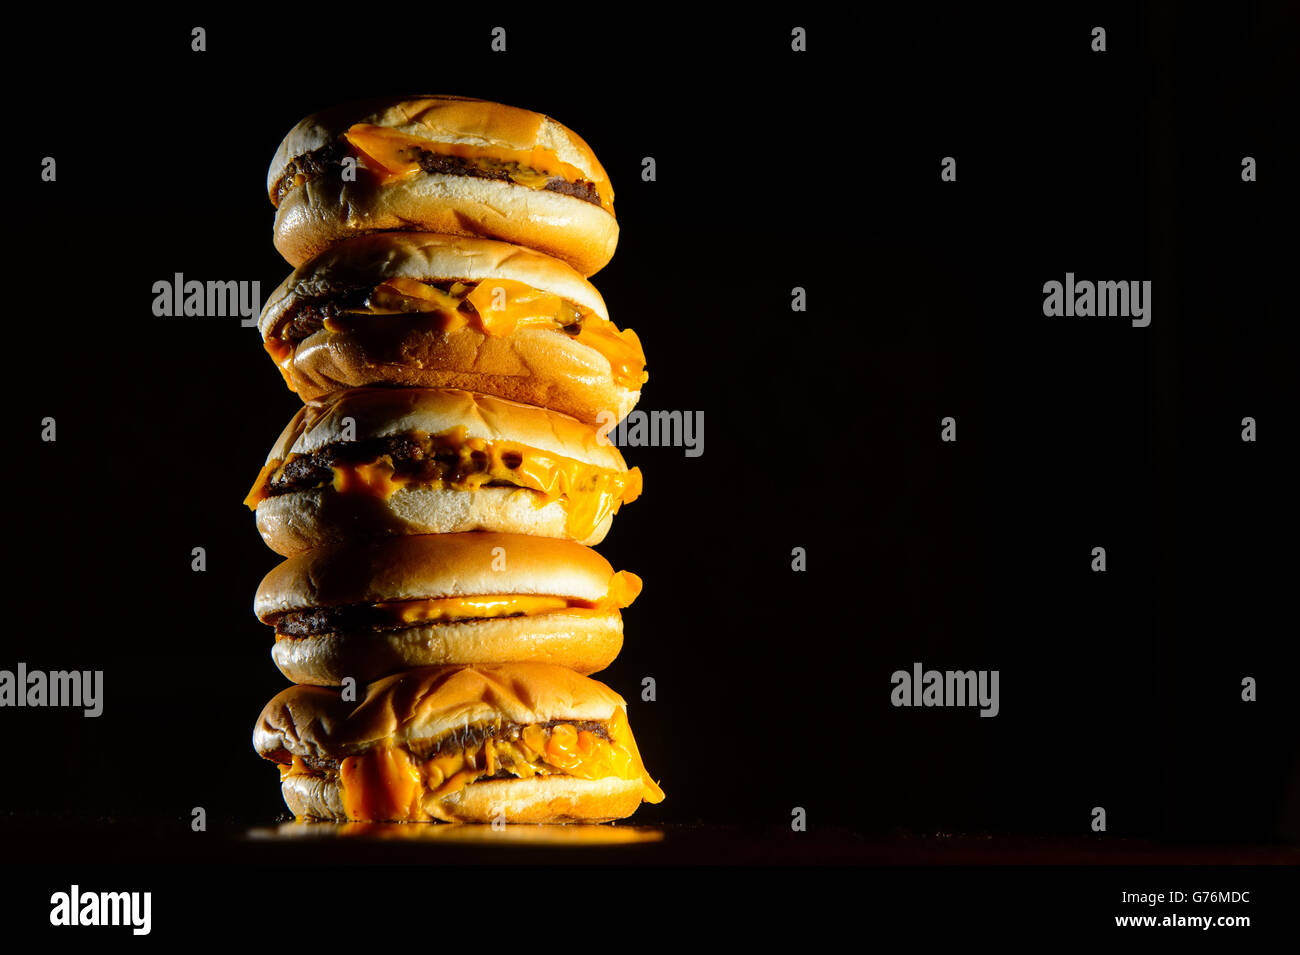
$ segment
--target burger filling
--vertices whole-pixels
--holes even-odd
[[[608,516],[640,495],[642,482],[640,470],[620,471],[590,465],[515,442],[468,438],[464,426],[439,433],[416,431],[376,438],[332,443],[308,454],[290,454],[285,461],[274,461],[263,468],[244,502],[254,510],[261,501],[284,494],[328,488],[342,494],[362,494],[386,500],[403,488],[432,488],[472,491],[482,487],[513,487],[534,491],[542,505],[560,499],[565,509],[566,532],[576,540],[586,540]]]
[[[291,160],[273,189],[275,206],[279,206],[289,192],[306,182],[323,177],[341,177],[343,160],[350,157],[371,173],[380,186],[424,174],[464,176],[508,182],[528,188],[562,193],[612,211],[612,200],[578,168],[560,160],[554,152],[539,146],[531,150],[514,150],[491,146],[436,142],[408,135],[392,128],[357,123],[336,141]]]
[[[338,785],[346,815],[353,820],[425,820],[438,815],[435,803],[477,782],[559,775],[591,780],[610,778],[642,780],[644,800],[657,804],[665,795],[644,770],[623,711],[617,709],[609,721],[552,721],[523,724],[498,720],[468,725],[440,738],[377,747],[339,760],[291,755],[283,751],[268,756],[280,763],[282,781],[294,776],[316,776]]]
[[[268,621],[275,626],[277,639],[308,637],[342,631],[370,630],[378,632],[474,620],[540,615],[550,613],[589,614],[605,614],[631,605],[642,587],[639,578],[623,570],[614,575],[609,593],[598,600],[535,594],[497,594],[401,600],[305,609],[288,612]]]
[[[451,334],[468,327],[490,337],[508,337],[522,327],[535,326],[561,331],[607,358],[616,384],[634,391],[649,378],[644,371],[644,355],[639,339],[632,329],[619,330],[613,322],[584,308],[520,282],[507,279],[422,281],[406,277],[394,277],[376,285],[350,289],[317,300],[299,299],[293,302],[264,344],[284,373],[298,343],[323,329],[335,333],[381,332],[395,322],[405,331],[419,320],[436,333]]]

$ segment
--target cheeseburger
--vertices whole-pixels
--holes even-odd
[[[537,249],[567,262],[584,275],[594,274],[611,260],[618,238],[611,182],[590,148],[578,135],[546,115],[481,100],[448,96],[372,101],[335,108],[304,119],[283,139],[268,170],[267,189],[276,209],[274,246],[296,267],[345,237],[386,230],[410,230],[503,240]]]
[[[632,409],[647,378],[641,343],[633,330],[620,330],[610,320],[601,294],[575,270],[556,259],[506,243],[422,233],[393,232],[343,241],[295,271],[271,294],[258,321],[264,344],[291,389],[307,402],[340,390],[373,384],[464,389],[549,408],[592,424],[615,423]]]
[[[252,741],[260,755],[279,764],[283,797],[290,810],[300,818],[342,821],[440,821],[537,823],[598,822],[627,817],[643,802],[660,803],[665,794],[646,772],[628,724],[624,699],[603,684],[561,667],[533,663],[513,663],[462,668],[434,667],[403,672],[371,684],[362,703],[344,702],[337,691],[296,685],[280,693],[266,705],[255,727]]]
[[[623,645],[621,611],[640,594],[641,580],[629,572],[617,572],[595,551],[576,543],[537,537],[483,532],[392,537],[381,540],[323,547],[286,560],[265,576],[255,597],[255,613],[262,622],[275,627],[274,662],[293,683],[339,685],[347,676],[365,682],[407,668],[446,664],[474,664],[507,661],[539,661],[589,673],[606,668]]]
[[[596,430],[567,416],[511,401],[457,390],[375,388],[346,391],[301,409],[281,434],[244,503],[255,510],[258,528],[268,546],[285,557],[344,539],[401,534],[440,534],[484,530],[567,539],[591,546],[603,540],[620,506],[638,498],[642,484],[640,469],[628,469],[618,449],[601,438]]]

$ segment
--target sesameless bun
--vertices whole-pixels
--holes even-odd
[[[268,546],[285,557],[344,540],[397,535],[494,531],[574,540],[591,546],[603,540],[619,507],[640,495],[640,470],[629,471],[619,451],[590,426],[563,415],[519,403],[458,390],[403,388],[349,390],[301,409],[282,432],[245,503],[256,510],[257,526]],[[419,444],[423,461],[437,444],[447,461],[441,477],[430,477],[426,464],[400,456]],[[396,469],[386,481],[350,479],[380,465]],[[303,473],[302,461],[319,462],[320,469]]]
[[[633,330],[617,330],[598,291],[564,263],[527,249],[495,242],[421,233],[386,233],[344,241],[296,270],[270,296],[258,321],[263,340],[290,388],[308,402],[348,388],[376,385],[464,389],[551,409],[595,425],[620,421],[636,404],[644,380],[644,354]],[[428,311],[378,312],[363,300],[368,291],[395,283],[462,283],[487,289],[495,282],[509,283],[512,296],[542,294],[529,301],[507,301],[508,314],[530,317],[556,310],[556,318],[538,323],[492,324],[494,305],[468,312],[427,306]]]
[[[360,753],[379,744],[402,744],[437,738],[470,724],[493,720],[524,724],[563,720],[608,721],[617,710],[627,706],[623,697],[604,684],[561,667],[534,663],[510,663],[490,666],[426,668],[394,675],[369,685],[361,703],[344,702],[337,690],[301,686],[284,689],[266,705],[255,727],[253,741],[261,756],[290,755],[338,759]]]
[[[301,818],[344,820],[386,819],[532,823],[605,821],[630,815],[642,800],[659,802],[664,794],[645,770],[625,716],[626,702],[607,686],[557,666],[525,663],[463,668],[428,668],[406,672],[371,684],[361,704],[345,702],[336,691],[300,686],[281,691],[264,709],[254,729],[253,742],[259,754],[282,765],[282,793],[290,809]],[[570,764],[567,769],[541,763],[543,774],[489,773],[482,765],[484,740],[520,739],[512,729],[532,725],[543,734],[558,724],[601,727],[605,750],[621,749],[621,760]],[[458,765],[479,767],[480,772],[463,774],[455,784],[445,786],[442,772],[430,776],[430,766],[449,755],[464,756]],[[495,753],[508,766],[510,748]]]
[[[478,783],[440,801],[439,821],[489,824],[501,819],[512,824],[603,823],[625,818],[633,814],[643,800],[643,787],[641,781],[612,778],[593,780],[548,775],[525,780],[493,781]],[[338,781],[315,776],[300,775],[287,777],[281,784],[282,795],[289,810],[300,819],[340,822],[349,822]]]
[[[284,556],[295,556],[311,549],[360,538],[400,535],[425,535],[491,531],[564,539],[570,537],[570,520],[561,499],[542,501],[525,489],[486,486],[473,491],[432,488],[402,489],[386,500],[378,496],[338,494],[331,486],[268,498],[256,506],[256,525],[268,547]],[[603,542],[613,522],[613,512],[604,514],[578,542],[589,546]]]
[[[516,660],[545,663],[565,667],[583,675],[601,671],[611,664],[623,647],[623,628],[620,613],[616,611],[593,615],[548,614],[443,623],[370,633],[351,631],[332,632],[276,640],[272,650],[272,661],[289,680],[303,685],[338,686],[348,677],[363,683],[410,668],[443,665],[480,665]]]
[[[339,107],[305,118],[283,139],[268,170],[267,190],[277,209],[274,232],[275,247],[296,267],[346,237],[386,230],[409,230],[498,239],[533,248],[566,261],[584,275],[592,275],[610,261],[617,243],[618,225],[613,212],[613,190],[606,173],[587,144],[575,132],[543,114],[480,100],[446,96],[371,101]],[[346,181],[342,160],[348,157],[358,164],[353,181]],[[420,166],[420,150],[436,162],[427,169]]]

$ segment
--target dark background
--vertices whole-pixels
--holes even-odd
[[[430,10],[422,19],[360,10],[343,22],[269,7],[263,20],[48,21],[30,40],[46,69],[23,77],[5,159],[20,310],[5,323],[13,448],[7,545],[12,590],[0,668],[105,670],[105,711],[4,710],[8,828],[59,818],[173,820],[184,839],[192,806],[230,824],[268,824],[284,813],[275,771],[251,750],[251,727],[263,703],[284,686],[250,602],[260,577],[276,563],[240,502],[297,401],[239,319],[155,319],[151,286],[157,279],[260,280],[266,297],[290,270],[273,249],[265,169],[282,135],[305,114],[348,99],[407,92],[472,94],[550,113],[588,139],[612,177],[622,235],[612,264],[593,277],[619,325],[639,332],[650,362],[641,408],[705,411],[705,455],[691,460],[674,448],[629,448],[647,493],[620,515],[601,553],[645,579],[619,660],[599,677],[624,694],[645,760],[669,796],[634,822],[783,826],[799,805],[811,824],[871,834],[952,832],[1088,837],[1091,807],[1105,806],[1110,835],[1172,844],[1300,839],[1294,655],[1294,410],[1294,232],[1296,16],[1283,2],[1196,8],[1120,3],[1025,11],[919,8],[912,14],[747,13],[724,19],[654,7],[552,18]],[[890,674],[919,660],[929,669],[1000,669],[1001,713],[890,707]],[[1153,280],[1154,321],[1044,318],[1041,285],[1070,271],[1082,280]],[[789,51],[793,25],[808,27],[809,52]],[[507,26],[508,53],[489,51],[492,26]],[[956,417],[959,441],[940,443],[940,418]],[[207,53],[190,52],[191,26],[207,27]],[[958,182],[939,181],[941,157],[957,157]],[[1257,158],[1259,182],[1240,182],[1242,156]],[[42,417],[57,418],[58,443],[38,440]],[[808,312],[790,312],[791,287],[807,288]],[[1108,52],[1089,51],[1094,25],[1107,27]],[[57,157],[58,182],[39,181],[44,155]],[[1258,420],[1258,442],[1238,440],[1244,415]],[[1092,547],[1107,548],[1108,572],[1090,572]],[[1259,702],[1242,703],[1240,680],[1257,678]],[[640,181],[641,157],[656,158],[658,181]],[[192,547],[207,548],[207,572],[190,571]],[[808,571],[791,572],[792,547],[807,548]],[[643,676],[657,680],[657,702],[639,700]]]

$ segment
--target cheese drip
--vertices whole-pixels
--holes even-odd
[[[656,804],[664,799],[664,792],[646,772],[622,708],[616,710],[607,724],[608,740],[564,722],[548,728],[538,724],[527,724],[515,739],[484,738],[482,742],[422,759],[399,745],[382,745],[343,760],[338,771],[342,805],[350,821],[426,821],[431,818],[424,801],[442,799],[502,770],[522,779],[548,775],[566,775],[589,780],[616,778],[642,781],[642,800]],[[295,756],[287,766],[281,765],[281,778],[314,772]]]
[[[539,190],[545,189],[549,179],[558,177],[572,183],[588,181],[594,184],[603,210],[613,214],[613,192],[607,179],[594,179],[578,168],[559,159],[555,152],[540,146],[522,150],[485,144],[470,144],[434,141],[411,135],[392,128],[365,124],[355,124],[344,133],[344,138],[361,157],[364,166],[373,173],[381,187],[412,177],[420,172],[419,151],[468,160],[487,170],[505,172],[513,183]]]
[[[432,483],[421,480],[418,474],[398,474],[389,454],[367,462],[332,464],[332,489],[342,494],[365,494],[387,500],[396,492],[406,487],[434,487],[473,492],[489,482],[509,484],[537,493],[542,506],[558,499],[564,508],[566,532],[577,541],[588,539],[607,516],[616,514],[622,505],[637,500],[642,490],[642,476],[638,467],[625,472],[587,464],[520,443],[467,437],[464,425],[435,435],[414,431],[413,436],[437,450],[455,450],[458,462],[444,477]],[[251,510],[268,497],[267,490],[273,479],[294,456],[284,461],[273,461],[263,467],[244,502]]]

